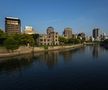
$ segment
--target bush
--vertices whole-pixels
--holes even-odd
[[[48,46],[46,45],[45,44],[44,49],[48,49]]]

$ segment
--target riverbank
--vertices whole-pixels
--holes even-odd
[[[65,49],[71,49],[69,48],[74,49],[75,49],[83,47],[83,45],[81,44],[78,44],[76,45],[61,46],[49,46],[48,49],[46,49],[43,47],[26,47],[22,46],[18,49],[13,51],[14,52],[9,52],[4,48],[0,49],[0,58],[11,57],[17,56],[30,53],[34,53],[46,51],[60,50]]]

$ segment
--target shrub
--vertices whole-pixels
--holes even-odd
[[[44,45],[44,49],[48,49],[48,46],[46,45]]]

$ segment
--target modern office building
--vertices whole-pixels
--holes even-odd
[[[72,38],[72,28],[67,27],[67,28],[64,29],[63,35],[64,37],[70,39],[68,38]]]
[[[100,36],[100,32],[99,28],[95,28],[94,30],[93,28],[93,37],[96,41],[97,38],[98,40]]]
[[[33,26],[25,26],[24,33],[27,34],[35,34],[35,32],[32,27]]]
[[[21,33],[21,22],[19,18],[10,17],[6,17],[5,20],[5,32],[9,34]]]

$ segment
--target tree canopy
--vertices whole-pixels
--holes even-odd
[[[78,38],[79,39],[74,38],[70,38],[68,39],[61,36],[60,35],[59,40],[60,44],[76,44],[83,43],[85,41],[83,40],[82,40]]]
[[[14,51],[12,50],[18,49],[19,46],[17,41],[12,37],[8,37],[4,42],[4,47],[5,45],[6,49],[10,50]]]

